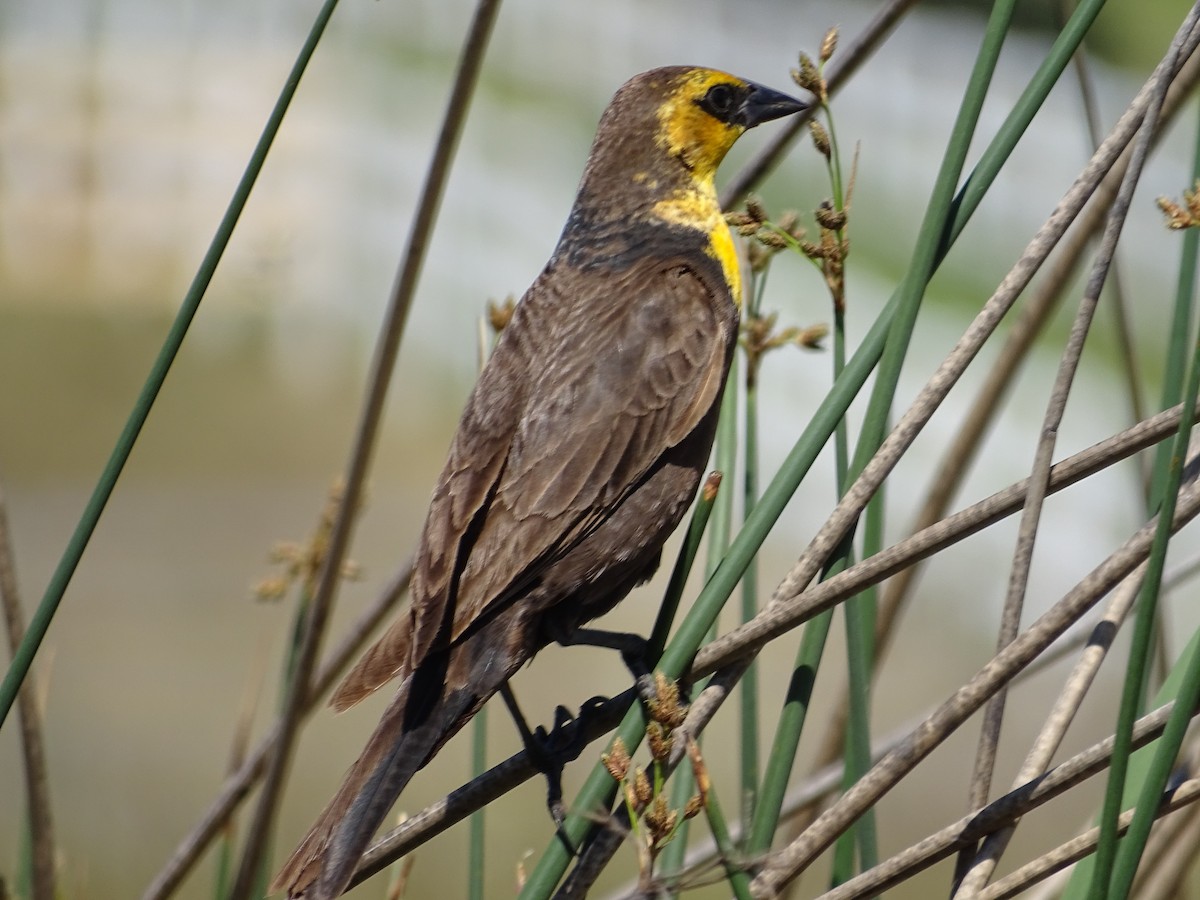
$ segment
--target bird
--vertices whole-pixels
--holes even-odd
[[[585,623],[609,611],[658,568],[663,545],[690,506],[710,456],[724,384],[737,340],[741,283],[736,246],[719,204],[714,179],[719,163],[746,129],[804,110],[808,104],[776,90],[714,69],[674,65],[642,72],[620,87],[601,116],[572,208],[550,259],[516,306],[467,402],[428,509],[413,568],[410,604],[351,670],[329,700],[342,712],[396,678],[400,685],[338,791],[275,878],[270,890],[306,900],[331,900],[344,892],[368,843],[407,783],[534,654],[551,643],[571,643]]]

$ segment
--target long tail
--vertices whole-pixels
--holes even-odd
[[[417,724],[409,703],[410,693],[420,705],[423,684],[413,688],[421,673],[404,680],[357,761],[350,769],[341,787],[271,884],[270,892],[287,891],[287,897],[306,900],[334,900],[344,892],[366,847],[402,790],[445,741],[462,727],[484,700],[473,690],[452,690],[435,701],[431,709],[421,710]]]

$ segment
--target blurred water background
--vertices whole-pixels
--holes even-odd
[[[273,542],[308,535],[329,484],[344,467],[371,349],[471,9],[467,3],[350,1],[338,10],[178,361],[52,627],[39,661],[65,897],[132,897],[146,884],[221,782],[240,705],[257,693],[260,725],[271,715],[289,611],[251,599]],[[0,4],[0,475],[27,612],[38,601],[304,37],[317,3],[63,0],[52,4]],[[552,250],[604,102],[629,74],[667,63],[704,63],[786,89],[797,49],[813,50],[830,24],[853,36],[877,8],[874,3],[671,0],[593,4],[513,0],[502,9],[417,296],[353,556],[366,575],[343,589],[337,626],[369,602],[411,548],[448,439],[475,372],[477,319],[486,300],[522,292]],[[899,279],[982,31],[982,12],[969,3],[917,8],[834,103],[843,147],[860,146],[849,292],[851,341],[864,332]],[[1089,155],[1076,96],[1065,82],[1048,103],[934,285],[901,399],[911,398]],[[980,579],[1010,554],[1015,526],[1001,526],[947,554],[923,579],[913,623],[940,621],[937,648],[900,640],[877,699],[881,731],[936,702],[987,658],[1004,579]],[[1136,483],[1128,469],[1050,502],[1030,593],[1031,615],[1049,605],[1141,521]],[[1166,141],[1135,203],[1123,259],[1141,340],[1161,338],[1174,274],[1162,268],[1164,236],[1151,200],[1187,186],[1188,123]],[[1107,128],[1165,45],[1184,5],[1122,3],[1105,16],[1094,69]],[[301,744],[280,841],[290,843],[324,802],[375,720],[378,703],[336,721],[322,712]],[[1010,405],[963,497],[971,500],[1026,475],[1056,356],[1038,355],[1021,381],[1029,399]],[[828,353],[778,353],[767,363],[765,465],[779,462],[830,382]],[[531,716],[625,687],[621,663],[593,650],[549,651],[517,685]],[[1120,429],[1129,416],[1104,314],[1059,442],[1062,455]],[[903,815],[915,836],[960,813],[972,734],[933,756],[929,778],[912,780],[881,806],[881,835]],[[492,896],[508,896],[522,852],[541,849],[550,834],[536,783],[497,806],[489,846]],[[762,583],[770,589],[834,500],[828,460],[802,489],[764,554]],[[933,422],[890,488],[897,537],[972,391],[964,386]],[[813,324],[831,316],[818,276],[798,259],[776,262],[767,299],[786,323]],[[990,135],[1049,46],[1033,22],[1007,45],[980,131]],[[770,209],[810,209],[829,192],[817,155],[802,147],[761,190]],[[13,871],[23,804],[15,726],[0,734],[0,873]],[[418,852],[411,897],[458,896],[465,834],[460,828]],[[460,741],[405,795],[404,808],[417,810],[466,775]],[[622,623],[646,629],[657,594],[647,588],[621,608]],[[1070,746],[1111,727],[1111,709],[1093,703]],[[1035,727],[1044,713],[1035,689],[1019,689],[1009,707]],[[493,760],[517,748],[510,726],[495,716]],[[783,641],[764,671],[782,680],[795,641]],[[726,163],[727,176],[768,137],[750,134]],[[180,896],[208,897],[204,872]],[[1002,759],[1001,782],[1022,750],[1014,743]],[[957,785],[942,805],[936,785]],[[1158,359],[1143,374],[1155,384]]]

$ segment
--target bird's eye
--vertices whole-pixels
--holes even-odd
[[[710,88],[704,98],[704,106],[720,118],[727,117],[732,111],[735,99],[734,92],[728,84],[717,84]]]

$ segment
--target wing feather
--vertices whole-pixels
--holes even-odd
[[[445,615],[451,587],[471,522],[484,508],[505,464],[513,434],[521,414],[527,382],[528,349],[518,340],[501,340],[496,349],[497,363],[484,368],[462,415],[446,464],[433,493],[414,566],[409,607],[368,650],[344,678],[329,702],[338,712],[350,708],[395,677],[412,670],[433,643]],[[519,337],[520,328],[511,333]]]
[[[665,452],[690,434],[714,403],[724,379],[729,344],[735,331],[733,315],[722,315],[722,299],[732,311],[732,303],[687,266],[657,263],[635,267],[618,284],[606,283],[607,291],[620,291],[617,299],[603,294],[587,298],[591,316],[573,315],[574,321],[589,321],[589,330],[561,335],[553,356],[540,371],[526,411],[517,428],[507,463],[460,580],[451,636],[457,638],[494,604],[502,603],[557,560],[610,513]],[[638,299],[623,303],[619,295]]]

